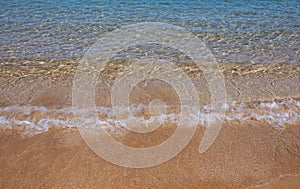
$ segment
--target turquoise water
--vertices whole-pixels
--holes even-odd
[[[0,0],[0,59],[4,60],[41,59],[52,60],[69,59],[82,56],[95,41],[105,33],[125,25],[148,21],[155,22],[162,22],[180,26],[192,32],[204,41],[220,62],[251,62],[266,63],[271,62],[300,63],[300,1],[233,1],[229,0],[225,1],[161,0],[141,0],[137,1],[129,0],[110,1],[74,0],[54,1],[12,0],[8,1]]]

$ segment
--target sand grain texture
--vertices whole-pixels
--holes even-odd
[[[224,126],[218,138],[211,148],[204,155],[197,152],[204,129],[200,127],[187,147],[176,157],[165,163],[151,168],[133,169],[116,166],[98,157],[84,142],[76,129],[53,129],[48,132],[28,138],[24,138],[9,132],[1,132],[1,155],[0,159],[1,175],[0,188],[7,188],[245,188],[256,185],[266,184],[276,179],[271,188],[276,188],[287,183],[291,186],[300,186],[297,179],[283,180],[276,180],[282,175],[298,175],[300,168],[300,134],[299,125],[290,126],[283,131],[277,131],[266,125],[258,125],[253,122],[242,125],[237,123]],[[157,134],[158,138],[164,136]]]

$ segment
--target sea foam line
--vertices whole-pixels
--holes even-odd
[[[149,118],[129,116],[119,120],[114,117],[114,113],[111,107],[99,106],[95,108],[96,112],[101,118],[95,121],[95,128],[114,130],[121,128],[126,128],[129,119],[136,119],[136,121],[144,123],[146,126],[150,125],[156,121],[160,122],[177,124],[181,121],[185,121],[183,125],[187,127],[192,126],[190,120],[199,119],[199,126],[207,126],[209,122],[224,118],[225,121],[230,122],[232,121],[245,122],[252,120],[267,122],[268,124],[276,129],[280,130],[284,129],[286,124],[294,124],[300,121],[300,102],[293,99],[287,99],[277,102],[255,102],[251,103],[239,102],[232,102],[224,104],[222,107],[226,108],[225,118],[218,112],[210,112],[214,109],[208,105],[199,107],[189,107],[190,113],[185,114],[185,119],[180,119],[180,116],[176,113],[160,114]],[[16,130],[25,135],[33,135],[48,131],[51,127],[62,128],[72,128],[77,127],[76,121],[73,115],[73,111],[72,107],[67,107],[59,109],[48,109],[42,106],[37,106],[27,105],[25,106],[11,106],[0,108],[0,129]],[[143,112],[148,107],[144,104],[136,104],[131,107],[133,115]],[[84,120],[87,124],[93,120],[91,120]],[[126,109],[127,107],[117,107]],[[175,107],[165,107],[171,109]],[[197,111],[199,109],[202,111]]]

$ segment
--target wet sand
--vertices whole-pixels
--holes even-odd
[[[265,122],[253,119],[246,122],[236,121],[225,122],[217,139],[211,148],[203,155],[197,152],[205,127],[198,127],[193,139],[181,153],[169,161],[155,167],[142,169],[132,169],[116,166],[98,157],[85,143],[76,128],[63,129],[59,128],[52,128],[48,131],[34,136],[23,136],[13,130],[1,130],[0,135],[0,188],[160,188],[280,188],[299,188],[300,163],[300,123],[286,124],[284,130],[277,130]],[[56,109],[72,105],[72,82],[76,68],[74,64],[61,63],[63,64],[20,66],[1,65],[1,76],[0,107],[29,105],[38,106],[44,106],[50,109]],[[264,101],[271,102],[278,100],[300,98],[300,71],[299,66],[291,65],[252,65],[241,67],[235,64],[221,65],[225,78],[228,101],[247,102],[255,103]],[[144,91],[151,92],[153,98],[171,99],[176,97],[173,90],[165,86],[150,85],[149,86],[141,85],[134,90],[132,99],[140,102],[149,100],[146,96],[138,98]],[[145,135],[125,134],[116,138],[128,145],[137,146],[135,145],[148,146],[151,142],[164,141],[169,135],[163,132],[156,132],[152,134],[153,140],[145,140]],[[190,69],[191,77],[199,91],[200,99],[204,104],[209,101],[209,93],[203,77]],[[108,78],[107,90],[97,89],[96,105],[106,105],[110,101],[109,88],[112,84]],[[116,77],[111,73],[112,78]]]
[[[245,124],[235,123],[225,124],[213,146],[205,154],[199,154],[197,150],[204,131],[204,127],[199,127],[192,140],[180,154],[169,161],[151,168],[135,169],[124,168],[112,164],[98,157],[84,142],[76,129],[53,129],[45,133],[28,138],[23,138],[11,132],[1,132],[0,142],[1,150],[0,156],[1,178],[0,184],[1,188],[116,188],[244,188],[272,183],[271,188],[296,188],[300,186],[298,179],[277,179],[283,175],[299,175],[300,165],[300,125],[292,125],[281,131],[277,131],[266,125],[258,124],[255,120]],[[126,143],[133,141],[131,145],[136,145],[134,137],[130,135]],[[161,139],[165,135],[157,134],[156,138]]]

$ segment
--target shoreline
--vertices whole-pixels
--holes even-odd
[[[233,120],[225,123],[217,139],[211,148],[205,154],[199,154],[197,150],[206,127],[198,127],[193,138],[184,150],[171,160],[161,165],[147,169],[130,169],[116,166],[100,158],[84,143],[76,127],[64,129],[53,127],[46,131],[26,138],[13,130],[6,130],[0,129],[0,160],[1,188],[14,188],[18,187],[27,188],[55,188],[60,187],[73,188],[79,186],[89,188],[97,187],[110,188],[120,188],[124,186],[132,188],[164,188],[168,187],[185,188],[245,188],[254,187],[270,183],[286,183],[300,187],[296,179],[285,179],[277,181],[280,175],[300,175],[300,127],[299,120],[293,124],[284,123],[285,130],[277,130],[265,121],[261,121],[250,117],[247,121]],[[0,82],[0,108],[4,109],[11,107],[22,108],[22,106],[44,107],[48,110],[58,110],[72,106],[72,83],[76,68],[75,64],[64,63],[53,66],[48,65],[38,66],[0,66],[1,71]],[[298,65],[255,65],[243,67],[236,64],[224,64],[220,66],[225,78],[228,102],[244,103],[250,110],[246,109],[242,115],[251,115],[251,111],[258,112],[263,111],[254,109],[264,103],[268,103],[272,106],[288,99],[299,101],[300,97],[300,70]],[[153,81],[139,84],[132,92],[132,102],[147,102],[152,99],[175,100],[175,106],[178,102],[176,94],[172,88],[162,83]],[[169,136],[168,132],[158,132],[164,130],[158,130],[145,140],[144,135],[127,134],[114,136],[119,140],[129,145],[149,145],[149,141],[160,142]],[[205,105],[209,102],[210,96],[204,77],[191,67],[184,67],[198,91],[201,103]],[[96,105],[103,106],[109,105],[111,87],[120,70],[109,67],[108,71],[112,70],[111,75],[106,75],[105,80],[107,85],[105,89],[96,88]],[[17,114],[15,109],[12,114],[2,114],[11,118],[17,117],[24,120],[29,114],[36,121],[42,118],[52,116],[38,112],[31,112],[27,115]],[[290,110],[299,112],[298,106],[292,108],[284,103],[278,111],[271,107],[269,112],[280,113]],[[64,119],[64,115],[58,113],[55,118]],[[149,98],[145,93],[151,94]]]

